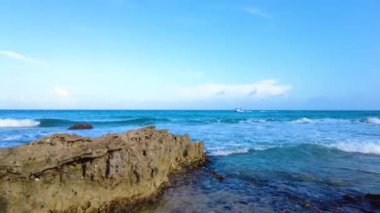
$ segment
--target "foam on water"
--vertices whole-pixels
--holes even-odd
[[[32,127],[37,126],[41,123],[40,122],[35,120],[29,119],[0,119],[0,128],[4,128],[21,127]]]
[[[241,154],[248,153],[254,151],[264,151],[270,149],[277,148],[281,148],[285,146],[281,145],[254,145],[256,146],[251,147],[253,146],[235,148],[227,147],[222,147],[210,150],[208,153],[208,155],[215,156],[227,156],[237,154]]]
[[[208,154],[212,156],[226,156],[234,154],[238,154],[247,153],[251,150],[248,148],[241,148],[237,149],[217,149],[213,151],[210,151]]]
[[[294,123],[305,124],[311,123],[314,122],[310,119],[304,117],[299,119],[298,119],[292,122]]]
[[[242,147],[236,148],[226,147],[222,147],[210,150],[208,154],[212,156],[227,156],[237,154],[241,154],[248,153],[252,151],[263,151],[275,149],[279,151],[282,149],[288,149],[292,147],[295,149],[304,149],[305,145],[310,146],[316,145],[330,149],[337,149],[344,152],[352,152],[366,154],[371,154],[380,155],[380,142],[372,141],[363,142],[357,141],[340,141],[342,142],[326,143],[321,142],[311,143],[302,143],[298,145],[294,145],[289,144],[285,145],[280,144],[274,145],[276,144],[266,145],[256,145],[252,147]]]
[[[8,135],[10,136],[6,136],[3,138],[1,137],[0,139],[3,141],[10,141],[19,140],[23,138],[23,135]]]
[[[337,142],[333,144],[323,145],[327,147],[339,149],[339,150],[347,152],[355,152],[367,154],[375,154],[380,155],[380,143],[370,142]]]
[[[291,121],[291,123],[302,124],[318,123],[319,124],[327,124],[344,123],[349,123],[353,122],[352,120],[348,119],[342,119],[328,118],[312,119],[304,117],[299,119]]]
[[[371,117],[367,118],[366,122],[367,120],[367,124],[368,123],[376,125],[380,125],[380,118],[376,117]]]

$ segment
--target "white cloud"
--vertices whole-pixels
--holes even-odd
[[[249,84],[225,85],[227,84],[206,84],[194,86],[195,87],[182,88],[178,90],[179,95],[188,99],[197,100],[197,99],[220,98],[220,97],[227,98],[252,97],[252,98],[263,99],[287,94],[293,87],[290,85],[284,84],[280,84],[275,80],[264,80],[255,83]]]
[[[260,98],[264,98],[268,97],[277,96],[283,95],[290,91],[292,87],[291,85],[280,85],[276,80],[270,79],[272,80],[267,80],[261,81],[253,85],[253,88],[249,94],[250,96],[254,96]]]
[[[244,8],[244,12],[245,11],[254,16],[256,16],[262,18],[269,18],[273,17],[272,15],[265,11],[259,8],[255,7],[246,7],[248,8]]]
[[[70,92],[67,90],[63,88],[58,87],[54,87],[56,88],[53,88],[54,93],[59,96],[62,97],[63,97],[67,98],[71,96]]]
[[[6,50],[2,50],[1,49],[0,54],[9,58],[14,59],[16,60],[25,62],[40,65],[45,64],[44,62],[24,55],[23,54],[12,51]]]

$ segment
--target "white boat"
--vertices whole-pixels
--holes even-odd
[[[236,107],[235,112],[244,112],[244,110],[240,107],[241,108],[237,108]]]

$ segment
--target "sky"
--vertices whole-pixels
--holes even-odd
[[[248,109],[283,109],[328,110],[353,109],[380,110],[380,1],[374,0],[183,0],[68,0],[61,1],[45,0],[0,0],[0,109],[232,109],[239,106]]]

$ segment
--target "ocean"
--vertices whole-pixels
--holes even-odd
[[[356,212],[367,210],[376,211],[376,207],[362,199],[367,193],[380,194],[380,111],[275,111],[255,110],[238,113],[232,111],[168,111],[82,110],[0,110],[0,148],[19,146],[51,134],[65,132],[94,137],[110,133],[118,133],[154,124],[158,129],[167,129],[176,134],[189,133],[194,141],[204,141],[207,153],[210,157],[211,163],[203,170],[197,170],[174,179],[174,186],[166,191],[158,202],[146,206],[145,210],[160,212],[224,212],[228,211],[237,212],[265,211],[270,212],[288,211],[293,212],[315,211]],[[95,129],[87,130],[66,130],[72,125],[79,123],[92,123]],[[214,178],[208,173],[213,170],[225,178],[222,182]]]

